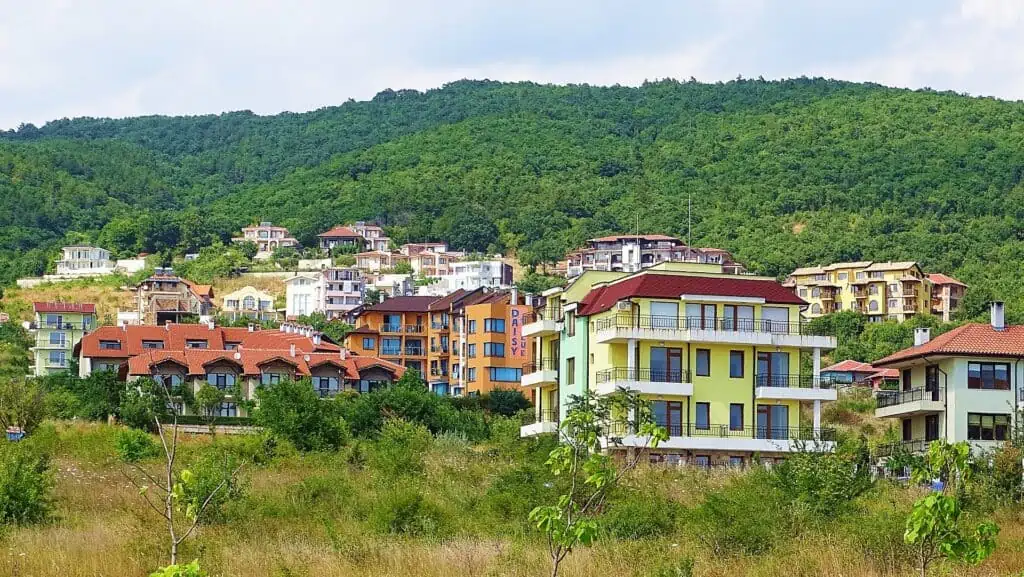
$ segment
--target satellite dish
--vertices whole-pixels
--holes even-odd
[[[310,360],[310,355],[306,354],[305,356],[304,354],[304,359],[307,364]]]
[[[241,358],[241,353],[239,352],[235,352],[233,356],[235,360],[240,360]]]

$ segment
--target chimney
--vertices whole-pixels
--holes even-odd
[[[279,325],[279,332],[286,332],[286,329],[287,323],[281,323],[283,324]]]
[[[318,332],[312,336],[312,340],[314,345],[319,346],[321,343],[321,336]]]
[[[291,357],[295,357],[296,355],[296,348],[294,343],[290,344],[290,355]]]
[[[993,329],[997,331],[1001,331],[1005,329],[1005,322],[1004,303],[1001,301],[993,301],[991,304],[991,324]]]
[[[386,292],[382,291],[379,294],[379,302],[382,303],[384,302],[387,297],[387,296]]]
[[[930,328],[924,327],[914,328],[914,346],[922,346],[930,341]]]
[[[514,285],[511,290],[511,296],[510,300],[512,305],[517,305],[519,304],[518,299],[518,294],[519,296],[518,290]]]
[[[172,324],[170,320],[166,320],[168,321],[165,321],[165,330],[169,332],[170,330],[171,324]]]
[[[210,318],[208,321],[208,327],[211,331],[215,329],[216,327],[216,323],[214,319]]]
[[[255,326],[253,323],[249,323],[248,326],[248,330],[250,333],[255,332]]]
[[[341,348],[339,353],[341,361],[342,360],[346,360],[348,357],[348,353],[347,349],[343,348]]]

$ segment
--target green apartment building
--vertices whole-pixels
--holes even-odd
[[[35,361],[33,375],[44,376],[68,370],[74,349],[83,336],[95,328],[96,320],[95,304],[85,303],[47,302],[34,302],[33,306],[35,318],[30,327],[34,340],[33,353]]]

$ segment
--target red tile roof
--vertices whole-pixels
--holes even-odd
[[[591,239],[587,242],[615,242],[624,239],[634,239],[638,238],[651,241],[674,241],[683,244],[681,240],[675,237],[658,234],[648,234],[640,235],[622,234],[620,235],[611,235],[603,237]]]
[[[318,237],[346,237],[353,238],[351,237],[361,238],[360,234],[351,228],[344,226],[336,226],[329,230],[318,235]]]
[[[125,358],[141,354],[155,349],[143,349],[142,341],[161,341],[165,351],[183,351],[187,340],[206,340],[208,350],[225,350],[225,343],[237,343],[244,349],[277,350],[289,350],[294,343],[298,352],[336,352],[341,350],[337,345],[323,341],[317,346],[311,338],[295,333],[286,333],[274,330],[258,330],[250,333],[248,328],[218,327],[211,329],[206,325],[172,324],[167,326],[131,326],[119,327],[109,326],[101,327],[84,337],[78,346],[84,356],[98,358]],[[100,349],[100,341],[119,341],[121,349]]]
[[[881,369],[872,374],[869,378],[873,379],[878,378],[885,378],[894,379],[899,377],[900,373],[898,369]]]
[[[69,313],[92,314],[96,314],[96,308],[94,304],[90,303],[49,302],[34,302],[33,305],[34,312],[39,313]]]
[[[821,369],[821,372],[864,372],[868,373],[878,371],[871,364],[852,360],[845,360]]]
[[[364,311],[391,312],[428,312],[432,303],[440,299],[439,297],[431,296],[399,296],[386,299],[382,302],[374,305],[365,307]]]
[[[934,284],[942,285],[947,284],[954,284],[962,286],[966,286],[965,284],[958,280],[952,277],[939,273],[928,274],[928,279]]]
[[[702,276],[658,274],[653,272],[643,272],[617,282],[591,290],[582,300],[578,314],[583,315],[591,315],[609,310],[618,301],[633,297],[678,299],[683,295],[700,295],[732,297],[748,297],[763,298],[766,303],[803,305],[808,304],[790,289],[773,280]]]
[[[929,355],[950,355],[1004,357],[1024,357],[1024,325],[1010,326],[1001,331],[995,330],[990,324],[980,323],[969,323],[934,338],[924,345],[911,347],[874,362],[875,366],[889,365]]]
[[[187,368],[189,375],[205,375],[207,365],[221,361],[235,364],[242,369],[242,375],[253,376],[259,375],[262,367],[275,362],[287,364],[293,367],[298,377],[311,376],[311,369],[326,364],[330,364],[344,370],[344,378],[354,380],[360,378],[360,372],[372,367],[380,367],[393,374],[395,378],[400,378],[405,369],[399,365],[376,358],[364,357],[351,357],[343,358],[337,353],[298,353],[292,358],[290,351],[264,350],[248,350],[244,349],[236,351],[191,349],[177,351],[159,350],[148,350],[144,353],[133,357],[128,361],[128,374],[136,376],[151,375],[156,366],[169,361]]]

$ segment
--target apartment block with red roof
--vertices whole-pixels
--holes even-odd
[[[85,377],[95,371],[112,371],[128,381],[144,377],[151,377],[170,386],[184,385],[195,391],[205,382],[233,394],[238,391],[245,399],[254,399],[257,386],[271,386],[284,380],[309,378],[317,392],[324,398],[345,390],[368,391],[398,379],[404,371],[402,367],[375,358],[355,356],[308,329],[285,323],[280,330],[259,330],[255,328],[218,327],[212,324],[186,325],[101,327],[84,338],[77,348],[81,376]],[[219,416],[246,416],[234,397],[229,396],[219,410]],[[179,406],[183,414],[189,414],[189,407]]]
[[[672,463],[744,465],[756,454],[763,459],[779,459],[803,446],[820,450],[831,450],[835,432],[820,426],[821,405],[838,397],[830,380],[820,378],[820,351],[836,347],[835,337],[817,335],[801,320],[800,311],[807,303],[774,279],[724,273],[721,264],[664,262],[632,274],[588,272],[580,277],[586,286],[571,283],[559,294],[545,294],[544,312],[524,327],[524,335],[538,339],[531,371],[523,375],[523,386],[540,387],[542,396],[554,376],[559,420],[563,419],[572,396],[588,391],[602,396],[623,389],[632,390],[651,402],[656,422],[667,429],[670,438],[653,453],[652,458]],[[604,443],[612,451],[647,444],[626,423],[619,423]],[[803,371],[800,359],[805,352],[813,357],[813,370]],[[804,422],[800,408],[809,403],[813,417]],[[543,425],[522,433],[544,430]]]
[[[96,327],[96,306],[90,303],[51,302],[34,302],[33,307],[35,317],[29,328],[34,342],[31,348],[35,362],[33,372],[34,376],[44,376],[68,370],[73,354],[73,350],[83,337]]]
[[[928,274],[928,279],[931,284],[931,310],[933,314],[941,317],[944,322],[950,322],[952,314],[958,309],[965,292],[967,285],[952,277],[939,273]]]
[[[992,303],[990,323],[967,323],[932,339],[928,328],[915,329],[915,345],[874,362],[874,367],[899,370],[899,385],[896,391],[880,391],[877,396],[876,417],[891,419],[898,423],[902,447],[912,452],[923,452],[931,441],[941,439],[951,442],[968,441],[976,451],[993,449],[1009,440],[1018,403],[1024,400],[1024,326],[1005,325],[1003,302]],[[892,451],[889,446],[879,456],[886,456]]]

